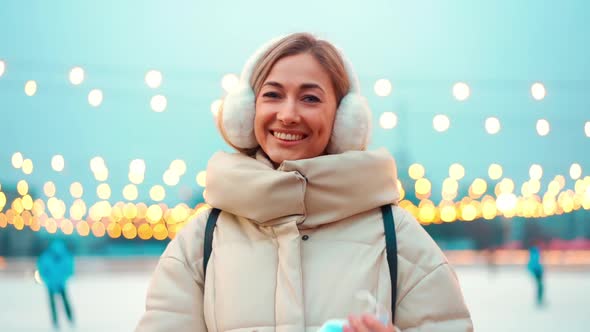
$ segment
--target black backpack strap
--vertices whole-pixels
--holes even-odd
[[[381,207],[383,219],[385,234],[386,246],[386,250],[389,269],[390,274],[392,294],[391,317],[391,322],[395,323],[395,317],[397,293],[397,244],[394,220],[391,205],[385,205]]]
[[[211,255],[212,249],[213,235],[217,220],[221,211],[217,208],[213,208],[210,213],[209,217],[208,217],[205,231],[204,242],[203,268],[203,278],[205,281],[206,272],[209,259]]]

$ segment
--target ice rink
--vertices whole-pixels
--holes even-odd
[[[472,313],[476,331],[483,332],[533,331],[538,332],[549,332],[562,331],[575,332],[590,331],[590,269],[582,268],[567,270],[548,270],[546,276],[547,305],[539,308],[534,305],[533,284],[525,269],[520,267],[499,267],[493,272],[481,267],[458,267],[457,272],[468,304]],[[154,262],[148,261],[136,266],[132,264],[123,269],[111,267],[109,263],[94,263],[91,269],[79,272],[70,283],[70,296],[77,320],[76,327],[69,327],[62,314],[62,331],[105,332],[132,331],[143,310],[146,289]],[[26,268],[20,271],[0,271],[0,332],[31,332],[52,331],[45,288],[35,283],[31,270]]]

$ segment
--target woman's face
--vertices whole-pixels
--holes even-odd
[[[279,164],[286,160],[294,160],[310,158],[324,154],[331,135],[337,107],[336,96],[328,73],[310,53],[304,53],[283,58],[275,63],[256,97],[255,136],[261,147],[275,164]]]

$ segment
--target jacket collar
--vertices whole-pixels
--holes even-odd
[[[302,228],[311,228],[346,218],[386,204],[396,203],[400,197],[396,182],[397,174],[394,158],[384,149],[373,151],[352,151],[343,153],[293,161],[284,161],[276,170],[266,155],[260,149],[254,158],[240,153],[231,154],[223,152],[215,153],[208,163],[205,196],[206,201],[209,205],[265,226],[276,225],[294,221]]]

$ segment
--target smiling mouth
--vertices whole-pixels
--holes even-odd
[[[299,134],[293,134],[276,131],[270,131],[273,136],[281,140],[286,141],[299,141],[304,139],[308,136],[307,135]]]

